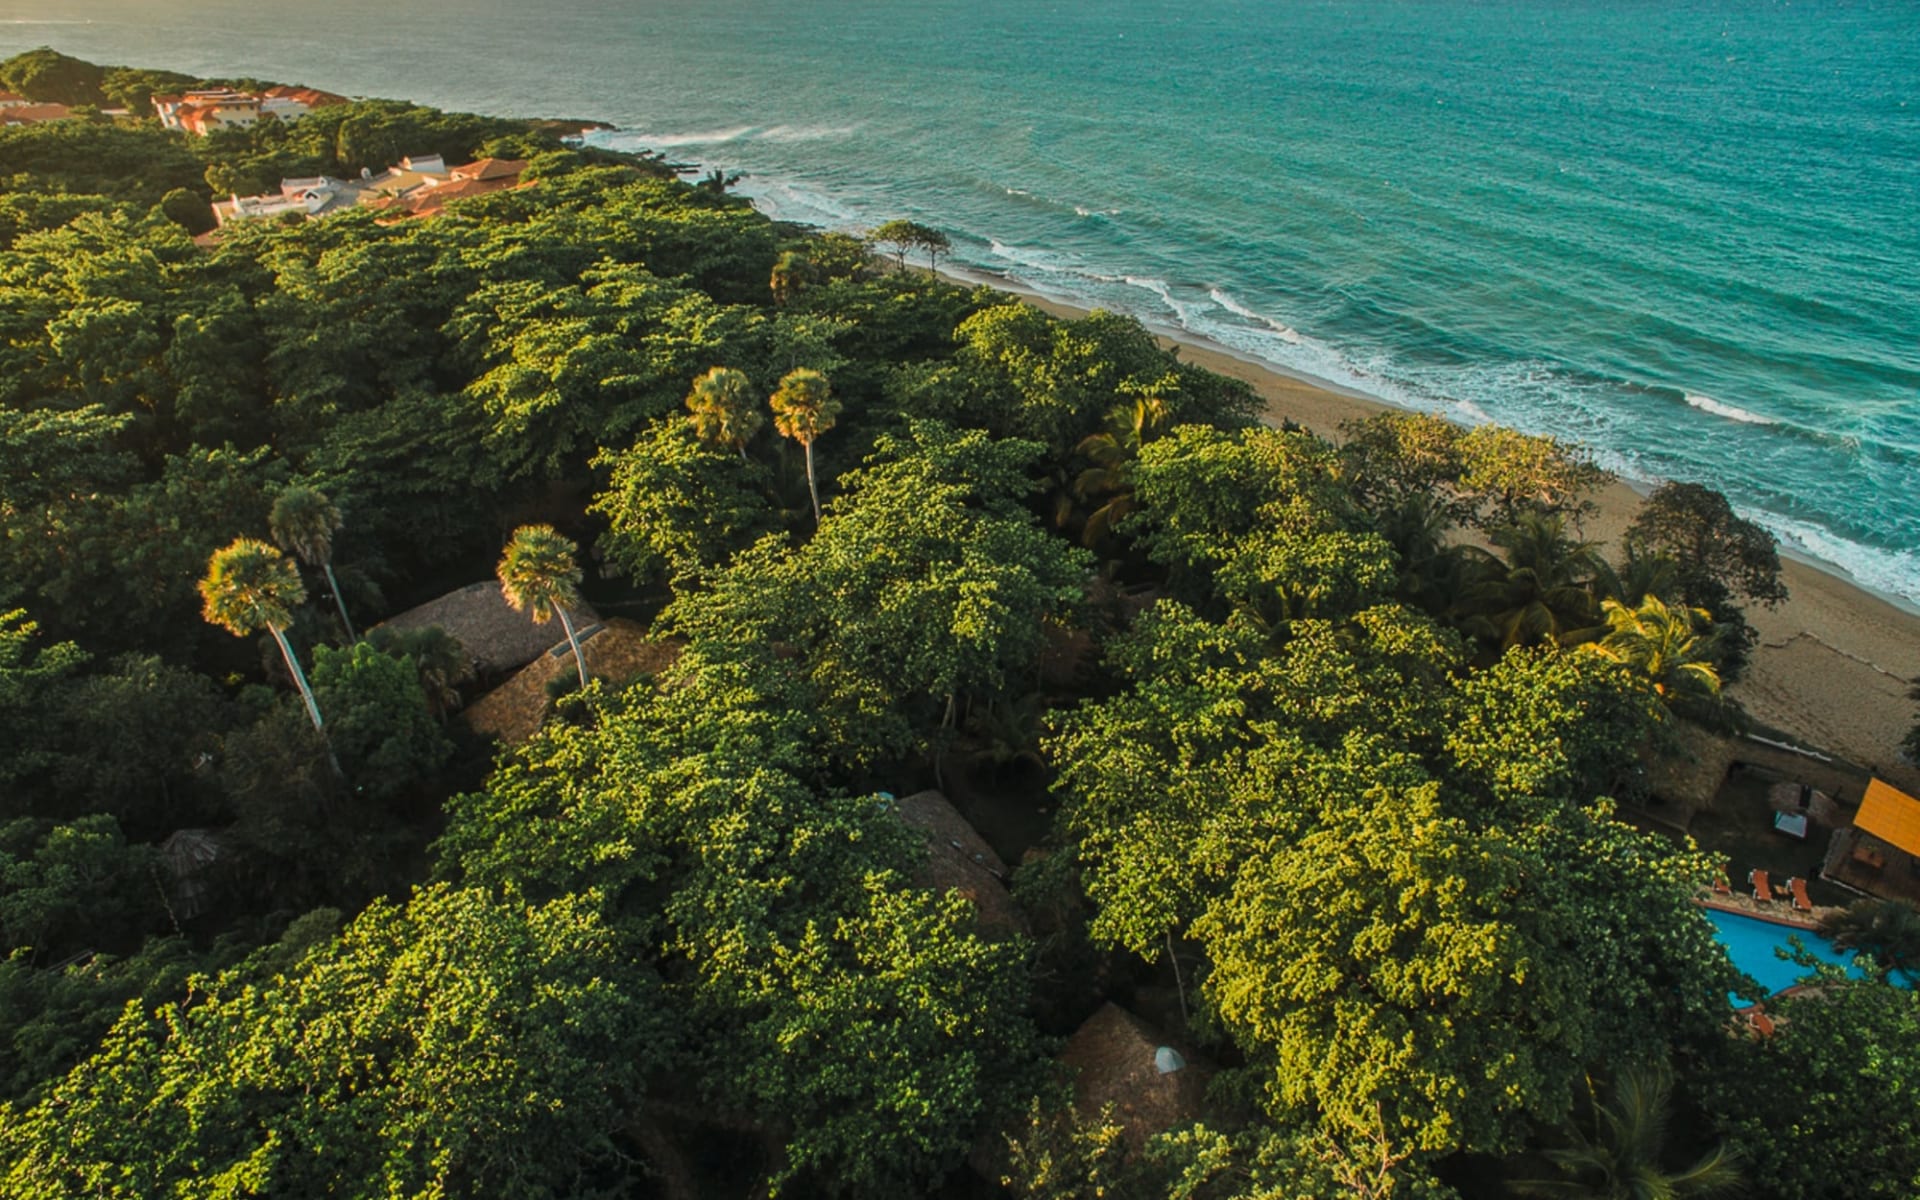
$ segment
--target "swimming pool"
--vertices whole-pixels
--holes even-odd
[[[1814,957],[1825,962],[1849,968],[1851,974],[1864,977],[1864,973],[1852,967],[1854,952],[1836,950],[1830,941],[1813,930],[1783,925],[1709,907],[1704,912],[1715,927],[1717,938],[1726,948],[1735,966],[1758,981],[1770,996],[1792,985],[1810,971],[1796,963],[1779,957],[1774,950],[1787,948],[1789,937],[1797,937]],[[1730,994],[1730,1000],[1738,1007],[1747,1003]]]

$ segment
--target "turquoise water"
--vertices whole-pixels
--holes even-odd
[[[1735,966],[1758,981],[1769,995],[1790,987],[1811,971],[1779,956],[1776,951],[1789,949],[1789,937],[1797,938],[1806,950],[1820,961],[1847,968],[1858,978],[1865,974],[1853,966],[1854,954],[1835,950],[1830,941],[1818,934],[1715,909],[1706,909],[1706,915],[1715,927],[1717,938],[1726,948]],[[1729,998],[1737,1006],[1748,1003],[1730,994]]]
[[[1577,438],[1629,477],[1713,482],[1793,544],[1879,589],[1920,601],[1920,8],[1908,1],[1623,0],[1118,0],[1042,3],[1025,0],[697,0],[569,3],[211,0],[183,8],[135,0],[0,0],[0,51],[46,42],[94,59],[266,75],[483,111],[605,118],[626,130],[611,141],[749,173],[743,189],[775,215],[851,229],[903,214],[949,230],[962,262],[1057,297],[1129,311],[1162,329],[1209,337],[1247,355],[1401,404]]]

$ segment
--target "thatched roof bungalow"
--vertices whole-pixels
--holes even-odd
[[[514,746],[532,737],[545,719],[549,706],[547,689],[552,680],[576,672],[570,646],[562,639],[495,689],[468,706],[460,718],[476,732]],[[651,640],[645,628],[632,621],[618,618],[580,629],[581,647],[589,675],[620,687],[643,674],[656,674],[672,665],[680,653],[681,642]]]
[[[504,673],[525,666],[560,642],[564,646],[565,634],[557,620],[537,625],[527,612],[518,612],[506,603],[497,581],[489,580],[465,586],[389,619],[382,625],[399,629],[415,629],[438,626],[457,639],[472,658],[477,672],[483,675]],[[567,610],[577,630],[584,631],[598,622],[597,614],[582,601]]]

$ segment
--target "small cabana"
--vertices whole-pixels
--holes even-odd
[[[1824,863],[1823,875],[1829,880],[1874,896],[1920,902],[1920,800],[1877,778],[1870,782],[1851,826],[1838,831],[1833,837]]]

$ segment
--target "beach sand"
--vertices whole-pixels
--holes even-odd
[[[1920,616],[1808,562],[1782,559],[1790,598],[1773,610],[1752,606],[1747,615],[1761,637],[1747,673],[1727,690],[1759,723],[1790,734],[1795,740],[1872,771],[1913,793],[1920,794],[1920,770],[1901,759],[1899,744],[1920,713],[1920,703],[1908,698],[1909,681],[1920,676]],[[1281,373],[1217,347],[1192,340],[1162,338],[1184,361],[1248,382],[1265,401],[1267,418],[1275,424],[1285,418],[1336,441],[1341,422],[1389,410],[1382,402]],[[1613,550],[1642,503],[1642,493],[1618,481],[1597,497],[1601,512],[1583,525],[1584,536]],[[1085,316],[1086,310],[1004,288],[1058,317]],[[960,282],[983,282],[969,275]]]

